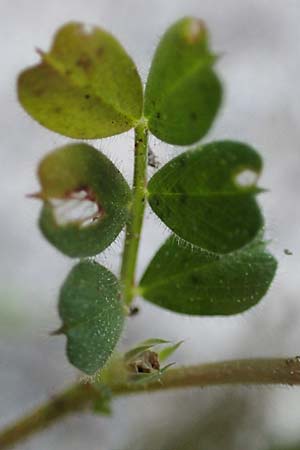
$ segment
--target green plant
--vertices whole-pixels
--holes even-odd
[[[170,365],[160,366],[181,345],[156,338],[145,341],[123,355],[114,350],[121,336],[125,319],[133,313],[132,302],[136,296],[177,313],[193,315],[229,315],[241,313],[258,303],[268,290],[276,271],[277,262],[266,248],[263,233],[264,220],[255,196],[265,190],[256,185],[262,169],[262,160],[257,151],[242,142],[220,141],[196,146],[177,156],[155,173],[148,182],[147,176],[149,132],[166,143],[181,146],[196,144],[209,130],[221,105],[222,87],[214,68],[217,57],[210,49],[208,33],[203,21],[186,17],[169,28],[161,40],[155,53],[144,92],[136,67],[121,45],[108,33],[98,28],[87,29],[79,23],[69,23],[58,30],[49,53],[40,52],[41,63],[22,72],[18,80],[18,93],[20,102],[27,112],[44,126],[71,138],[86,139],[105,138],[134,129],[134,173],[132,189],[111,161],[99,151],[85,143],[72,143],[53,151],[42,160],[38,170],[41,192],[33,195],[43,201],[39,224],[46,239],[65,255],[82,259],[73,269],[62,286],[59,297],[59,311],[63,326],[54,333],[64,333],[67,338],[67,354],[70,362],[90,377],[85,384],[76,384],[27,417],[0,434],[0,445],[3,449],[68,412],[80,409],[87,404],[100,413],[108,413],[112,396],[136,392],[182,387],[232,383],[281,383],[300,384],[300,358],[231,361],[181,368],[169,369]],[[139,282],[135,277],[138,251],[145,207],[147,201],[154,212],[173,233],[155,255]],[[124,226],[126,231],[120,274],[118,278],[103,266],[89,259],[106,249],[116,238]]]

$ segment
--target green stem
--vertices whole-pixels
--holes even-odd
[[[71,412],[82,411],[91,399],[91,394],[94,399],[94,390],[89,384],[76,384],[52,398],[46,403],[24,417],[13,425],[9,426],[0,433],[0,449],[6,449],[25,439],[29,436],[49,426],[54,422],[63,416]]]
[[[292,358],[260,359],[251,359],[227,361],[173,369],[166,371],[160,380],[147,384],[128,383],[110,384],[109,386],[114,396],[142,393],[152,391],[160,391],[177,388],[217,386],[218,385],[300,385],[300,357]],[[101,397],[101,391],[94,389],[92,384],[77,384],[57,395],[48,402],[14,424],[9,426],[0,433],[0,450],[8,448],[38,431],[46,427],[66,414],[82,410],[90,405],[92,401]]]
[[[146,199],[147,171],[148,157],[148,130],[146,122],[143,118],[135,129],[135,142],[134,165],[133,190],[131,195],[133,195],[129,217],[126,228],[126,232],[125,243],[122,262],[121,273],[121,281],[123,289],[124,301],[126,305],[130,305],[134,297],[135,277],[135,273],[141,232],[144,214]]]

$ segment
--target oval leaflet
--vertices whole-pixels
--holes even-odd
[[[210,50],[207,29],[201,20],[191,17],[186,17],[173,24],[166,32],[160,42],[154,56],[146,84],[144,113],[148,121],[150,131],[159,139],[174,145],[190,145],[201,139],[209,130],[220,106],[222,95],[222,89],[221,84],[213,69],[216,57]]]
[[[263,225],[263,218],[254,196],[263,191],[254,184],[240,185],[237,181],[237,175],[247,169],[255,173],[257,179],[262,169],[262,161],[258,153],[251,147],[243,143],[231,141],[217,141],[197,147],[182,154],[172,160],[159,170],[150,180],[148,186],[148,197],[151,208],[168,227],[181,238],[191,243],[209,251],[222,254],[237,250],[253,240]]]
[[[140,292],[145,299],[161,307],[180,313],[194,315],[229,315],[241,313],[258,303],[266,293],[272,281],[276,271],[277,263],[273,256],[265,248],[265,244],[259,241],[253,243],[241,250],[228,255],[218,255],[206,252],[196,247],[191,247],[172,236],[162,246],[151,261],[140,282]]]
[[[69,360],[73,365],[87,374],[91,375],[104,366],[106,362],[111,355],[120,337],[123,328],[124,318],[124,312],[120,297],[120,287],[117,279],[110,271],[95,262],[83,261],[76,265],[69,274],[61,289],[59,299],[59,313],[63,322],[62,331],[67,337],[67,355]]]
[[[39,64],[26,70],[20,74],[18,81],[18,94],[20,103],[31,116],[41,124],[54,131],[73,138],[86,139],[104,138],[127,131],[133,127],[142,115],[143,95],[141,81],[134,63],[117,40],[109,33],[97,27],[92,27],[88,31],[82,24],[73,22],[61,27],[56,34],[50,51],[46,53],[39,51],[42,60]]]

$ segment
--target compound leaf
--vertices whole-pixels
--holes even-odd
[[[22,72],[18,81],[18,93],[21,104],[30,115],[40,123],[51,130],[73,138],[87,139],[102,138],[124,132],[132,128],[141,116],[142,112],[143,97],[141,81],[134,63],[116,39],[110,34],[100,28],[94,27],[88,29],[80,23],[68,23],[59,29],[55,36],[52,47],[48,53],[40,52],[42,58],[41,63]]]
[[[120,296],[120,289],[118,281],[112,273],[102,266],[94,262],[84,261],[74,267],[61,288],[59,302],[59,313],[63,322],[62,331],[67,335],[67,353],[69,361],[76,367],[90,376],[103,366],[111,355],[119,339],[123,328],[124,314]]]
[[[41,213],[39,224],[44,235],[54,246],[67,255],[73,257],[93,256],[101,252],[113,242],[125,224],[128,213],[128,207],[131,197],[129,186],[124,178],[111,161],[104,155],[91,146],[82,143],[78,144],[72,144],[59,148],[46,156],[40,163],[38,173],[42,189],[40,196],[44,201],[44,206]],[[79,212],[79,217],[75,215],[76,208]]]
[[[216,59],[209,49],[209,41],[207,31],[203,21],[188,17],[177,22],[169,28],[161,40],[154,56],[146,85],[144,114],[148,121],[150,131],[158,138],[171,144],[180,145],[188,145],[197,141],[205,135],[211,126],[221,103],[222,91],[221,84],[213,70],[213,65]]]
[[[250,147],[245,144],[231,141],[220,141],[208,144],[183,153],[168,163],[153,176],[148,185],[148,199],[153,210],[168,227],[180,237],[189,242],[210,251],[222,254],[233,251],[245,245],[254,238],[263,225],[263,218],[254,197],[262,189],[256,188],[256,181],[262,169],[262,161],[259,155]]]
[[[197,247],[191,248],[172,236],[167,240],[154,257],[141,279],[140,286],[141,295],[147,300],[161,307],[180,313],[194,315],[230,315],[240,313],[248,309],[258,303],[266,293],[274,277],[277,265],[276,261],[272,255],[266,251],[264,242],[254,242],[243,249],[229,255],[218,255],[206,252]]]

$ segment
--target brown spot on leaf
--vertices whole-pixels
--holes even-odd
[[[104,48],[103,47],[99,47],[97,50],[97,52],[96,52],[98,57],[102,57],[104,52]]]
[[[87,71],[91,68],[92,64],[92,62],[90,58],[86,55],[82,54],[76,62],[76,65],[81,68],[85,71]]]
[[[33,91],[33,94],[38,97],[42,96],[44,94],[45,90],[44,88],[40,87],[39,88],[35,88]]]

